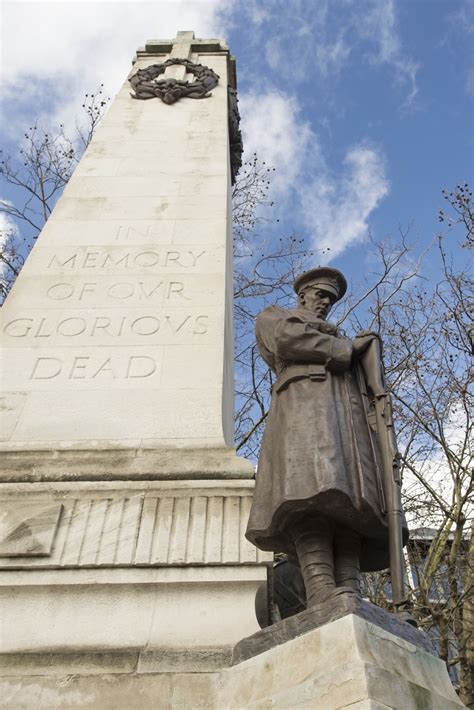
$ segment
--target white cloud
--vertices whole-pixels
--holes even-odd
[[[84,93],[94,91],[101,82],[112,95],[117,91],[130,68],[136,49],[152,36],[161,38],[174,37],[177,31],[189,28],[194,29],[197,36],[220,36],[217,9],[223,4],[217,0],[207,0],[188,2],[177,0],[145,2],[106,2],[63,0],[59,2],[28,2],[7,0],[4,4],[2,36],[4,67],[0,81],[6,104],[9,99],[30,109],[30,120],[45,112],[51,113],[51,101],[55,101],[57,110],[54,120],[70,123],[80,107]]]
[[[335,175],[323,170],[301,192],[302,203],[305,207],[304,220],[310,234],[313,245],[317,248],[331,251],[325,256],[328,262],[344,251],[347,247],[364,240],[368,234],[369,225],[368,221],[371,214],[388,194],[389,186],[383,157],[380,151],[373,146],[361,144],[352,147],[347,151],[340,174]]]
[[[474,35],[474,6],[471,0],[466,0],[461,3],[453,13],[448,16],[448,20],[449,22],[455,30],[465,33],[468,35]]]
[[[266,61],[271,68],[287,78],[302,80],[311,75],[315,69],[324,79],[339,72],[348,58],[351,51],[350,45],[340,36],[330,41],[321,40],[317,41],[312,37],[308,26],[301,26],[297,32],[298,38],[297,46],[300,51],[298,58],[288,56],[287,46],[282,41],[280,37],[273,37],[266,42],[264,46]]]
[[[4,246],[10,234],[11,235],[15,235],[19,232],[16,224],[10,217],[9,215],[2,212],[0,212],[0,249]],[[4,204],[11,204],[11,202],[2,198],[0,201]]]
[[[84,92],[92,92],[101,81],[113,96],[130,68],[133,55],[149,36],[174,37],[179,29],[193,28],[198,36],[222,36],[220,21],[223,10],[232,7],[232,0],[209,0],[205,2],[108,2],[64,1],[60,2],[6,2],[4,13],[4,51],[8,61],[8,70],[1,78],[7,98],[26,102],[34,117],[51,108],[51,99],[55,99],[53,121],[72,125]],[[388,188],[381,156],[374,147],[360,146],[351,148],[339,173],[330,172],[327,167],[318,136],[302,115],[296,98],[280,90],[258,86],[253,93],[241,94],[240,101],[246,155],[255,152],[276,170],[271,187],[273,196],[295,225],[307,229],[313,243],[319,246],[331,246],[331,256],[335,256],[349,245],[364,238],[371,213],[387,193]],[[329,36],[328,23],[332,5],[322,1],[308,13],[306,4],[295,0],[280,14],[255,2],[247,3],[246,10],[255,26],[263,30],[269,21],[281,22],[291,9],[293,18],[285,34],[293,28],[299,41],[281,53],[281,44],[267,41],[267,57],[280,70],[282,60],[294,76],[308,71],[308,63],[323,76],[339,70],[351,52],[346,30],[352,24],[349,15],[341,15],[341,21]],[[380,44],[380,61],[393,63],[400,53],[396,42],[390,46],[386,31]],[[292,54],[297,49],[300,54],[296,62]]]
[[[298,105],[295,98],[276,90],[270,90],[265,93],[241,94],[239,101],[239,108],[241,112],[245,153],[245,157],[250,156],[256,151],[260,159],[276,169],[271,185],[272,195],[281,198],[284,193],[291,188],[300,175],[304,161],[312,156],[312,160],[319,160],[319,143],[309,124],[300,118]]]
[[[394,0],[322,0],[313,3],[306,0],[275,0],[270,4],[265,4],[265,8],[271,7],[271,11],[259,12],[255,9],[255,2],[242,2],[233,6],[240,15],[240,20],[246,24],[246,42],[253,46],[260,62],[262,52],[269,67],[285,82],[324,82],[325,87],[346,70],[351,70],[355,62],[389,70],[392,79],[405,95],[402,108],[411,106],[418,92],[417,81],[418,65],[404,47],[397,15],[397,6]],[[227,19],[232,21],[232,12]]]
[[[474,69],[472,61],[472,53],[469,49],[472,43],[472,35],[474,35],[474,3],[470,0],[465,0],[458,5],[455,11],[447,16],[448,26],[447,35],[443,42],[448,42],[448,34],[453,44],[458,48],[465,49],[467,57],[467,62],[460,61],[458,57],[452,59],[457,65],[459,71],[465,71],[465,91],[468,97],[474,96]]]
[[[351,52],[350,46],[342,37],[338,37],[334,42],[326,44],[318,43],[315,49],[315,55],[319,70],[322,76],[327,77],[333,73],[340,71],[348,59]]]
[[[248,0],[247,8],[251,16],[253,24],[260,25],[269,18],[269,14],[268,9],[265,9],[259,2],[259,0]]]
[[[7,258],[11,256],[10,248],[13,239],[16,241],[19,232],[17,226],[11,218],[6,214],[0,211],[0,253],[4,254]],[[0,283],[9,271],[8,266],[4,260],[0,259]],[[1,202],[5,204],[12,204],[7,200],[1,198]]]
[[[393,0],[372,0],[367,12],[361,13],[358,29],[359,34],[362,39],[375,45],[377,52],[369,54],[369,58],[373,63],[389,65],[394,71],[396,83],[408,85],[408,93],[403,104],[403,108],[409,108],[418,94],[417,77],[419,65],[404,52],[399,32],[395,6]]]
[[[328,168],[318,137],[302,116],[296,99],[277,90],[271,90],[264,94],[243,94],[240,100],[246,156],[250,156],[254,152],[269,165],[276,169],[271,186],[271,196],[277,201],[280,212],[292,215],[294,229],[304,228],[310,244],[316,249],[329,250],[325,257],[326,261],[333,259],[348,247],[365,239],[368,233],[370,215],[387,195],[389,187],[383,154],[376,146],[366,143],[355,145],[348,149],[340,171],[332,171]]]

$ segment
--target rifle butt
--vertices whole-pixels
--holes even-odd
[[[406,602],[404,578],[404,568],[403,549],[401,513],[398,511],[389,511],[387,514],[387,519],[389,530],[389,545],[390,567],[393,604],[396,606]]]

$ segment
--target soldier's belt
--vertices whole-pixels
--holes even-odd
[[[310,379],[313,381],[321,381],[326,379],[327,374],[325,365],[310,364],[310,365],[294,366],[279,377],[273,386],[272,391],[279,392],[292,382],[298,381],[304,379]]]

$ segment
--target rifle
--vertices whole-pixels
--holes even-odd
[[[365,378],[373,399],[375,422],[379,442],[382,461],[382,484],[386,506],[389,538],[389,550],[393,603],[396,608],[406,602],[404,579],[402,524],[403,514],[401,498],[400,454],[398,453],[392,414],[391,398],[386,388],[380,338],[374,338],[360,358],[360,362]]]

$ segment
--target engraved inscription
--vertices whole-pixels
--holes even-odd
[[[121,225],[118,229],[116,235],[116,240],[126,240],[130,238],[134,238],[135,236],[148,238],[155,239],[159,239],[161,235],[159,228],[155,225],[144,226],[139,229],[129,226]]]
[[[48,288],[46,294],[48,298],[57,301],[66,301],[70,299],[75,299],[86,302],[88,298],[97,297],[101,299],[109,298],[117,301],[124,301],[131,298],[142,300],[161,298],[165,300],[174,300],[178,299],[191,300],[184,292],[185,287],[182,281],[155,281],[150,283],[122,281],[108,285],[98,282],[83,282],[76,284],[64,282],[54,284]]]
[[[153,357],[140,355],[133,355],[120,360],[112,355],[107,357],[75,356],[66,358],[52,357],[38,357],[33,366],[30,376],[30,380],[51,380],[59,377],[70,380],[75,379],[103,380],[149,378],[157,371],[157,363]]]
[[[191,269],[206,255],[206,250],[192,249],[173,250],[165,249],[159,251],[152,249],[130,250],[131,249],[116,250],[112,253],[104,249],[96,248],[83,251],[76,251],[67,255],[53,255],[48,264],[48,268],[52,270],[71,271],[85,270],[90,271],[98,271],[104,269],[111,270],[131,270],[142,269],[153,270],[153,268],[176,268]]]
[[[28,337],[47,339],[57,335],[69,338],[80,336],[91,338],[98,334],[103,334],[115,338],[123,335],[152,336],[158,333],[168,335],[183,332],[194,335],[204,335],[208,332],[209,322],[209,316],[204,314],[200,315],[183,314],[163,315],[145,314],[138,316],[123,316],[119,315],[86,317],[80,316],[70,316],[58,319],[53,316],[37,317],[24,317],[11,320],[4,326],[4,333],[8,336],[14,338],[23,338]]]

